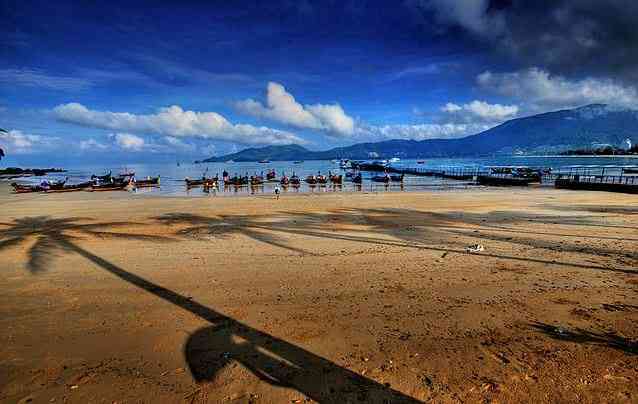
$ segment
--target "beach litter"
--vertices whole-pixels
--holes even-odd
[[[465,248],[466,252],[472,253],[481,252],[485,249],[483,245],[479,244],[474,244],[467,247]]]

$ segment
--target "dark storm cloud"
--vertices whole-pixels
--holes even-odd
[[[418,0],[409,2],[431,18],[439,25],[464,29],[470,36],[494,45],[498,51],[513,58],[514,62],[524,66],[542,66],[556,73],[571,75],[588,75],[605,76],[627,81],[638,79],[638,0],[514,0],[508,1],[470,0]]]

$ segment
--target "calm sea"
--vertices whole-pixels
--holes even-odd
[[[164,196],[212,196],[201,188],[186,189],[184,178],[201,178],[203,174],[209,177],[217,175],[221,178],[223,170],[229,171],[230,175],[252,175],[264,173],[269,169],[276,170],[278,179],[283,173],[289,176],[296,174],[302,179],[311,174],[343,173],[338,164],[331,161],[308,161],[298,164],[290,162],[252,163],[214,163],[194,164],[188,163],[174,164],[124,164],[116,166],[89,166],[67,167],[68,172],[48,175],[50,179],[68,178],[69,183],[85,182],[92,174],[102,175],[111,171],[115,175],[124,171],[135,171],[137,178],[161,176],[161,187],[142,189],[134,192],[149,193]],[[638,158],[626,157],[544,157],[518,157],[471,159],[426,159],[424,164],[417,164],[417,160],[404,160],[392,164],[398,167],[413,167],[437,169],[448,168],[477,168],[489,166],[517,166],[550,167],[554,170],[565,170],[575,166],[612,166],[605,171],[612,175],[621,171],[620,166],[638,166]],[[317,186],[311,187],[304,183],[298,188],[289,187],[281,192],[338,192],[349,191],[374,192],[463,189],[470,186],[468,182],[429,177],[406,176],[403,184],[389,184],[376,183],[369,181],[370,173],[363,173],[363,184],[357,185],[345,180],[342,186]],[[218,196],[250,195],[266,193],[273,194],[276,183],[272,182],[258,187],[222,187],[214,194]],[[19,182],[40,182],[43,178],[31,177]]]

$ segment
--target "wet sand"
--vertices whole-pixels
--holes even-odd
[[[13,195],[0,183],[0,402],[208,402],[212,403],[391,402],[637,402],[638,396],[638,199],[633,195],[541,189],[478,189],[457,192],[295,195],[230,198],[164,198],[124,193],[78,193],[47,195]],[[465,247],[481,244],[485,251],[470,254]]]

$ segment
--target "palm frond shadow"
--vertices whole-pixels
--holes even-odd
[[[116,227],[120,223],[77,223],[74,218],[56,219],[41,217],[18,219],[11,223],[0,224],[6,229],[0,230],[0,251],[35,238],[33,246],[29,250],[28,269],[35,274],[45,270],[48,260],[56,253],[75,253],[85,258],[98,267],[139,288],[199,317],[211,324],[198,330],[189,337],[184,349],[184,355],[194,378],[198,383],[214,379],[220,370],[234,361],[238,361],[265,382],[294,389],[318,402],[335,403],[362,401],[377,403],[419,403],[420,401],[347,369],[302,348],[274,336],[255,329],[205,306],[192,299],[140,277],[83,248],[77,241],[83,235],[137,239],[160,242],[173,241],[172,238],[105,231],[104,227]],[[267,242],[270,238],[258,238]],[[248,235],[256,236],[249,231]]]
[[[114,238],[132,240],[143,240],[159,242],[174,241],[170,238],[161,236],[109,231],[114,228],[131,225],[131,222],[94,222],[90,219],[81,217],[61,218],[53,218],[46,216],[36,216],[16,219],[10,223],[0,223],[0,251],[24,243],[33,242],[27,251],[28,258],[26,266],[29,271],[33,273],[44,272],[47,268],[47,263],[56,256],[65,253],[68,249],[68,245],[84,237],[105,238]]]
[[[519,212],[492,212],[485,214],[462,212],[435,213],[404,209],[339,209],[320,213],[290,211],[277,216],[257,215],[223,215],[210,217],[178,213],[167,214],[154,218],[162,223],[183,226],[177,234],[186,235],[201,232],[212,234],[219,232],[225,235],[238,234],[263,242],[302,253],[308,252],[286,244],[285,240],[300,236],[418,249],[461,254],[469,254],[465,249],[466,244],[449,236],[465,236],[474,240],[497,241],[528,247],[563,252],[570,252],[594,256],[613,255],[638,259],[635,249],[630,249],[584,246],[576,242],[585,237],[578,234],[552,233],[547,225],[542,232],[525,229],[528,223],[591,226],[600,225],[598,216],[574,216],[530,215]],[[638,274],[636,270],[629,268],[619,268],[597,265],[484,252],[475,256],[576,268],[583,268],[634,274]],[[617,240],[631,243],[638,239],[590,235],[584,238],[607,240]],[[561,243],[543,239],[535,235],[561,237]],[[338,224],[340,228],[330,228],[334,224]]]

